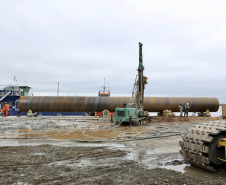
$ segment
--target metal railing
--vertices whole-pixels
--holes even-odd
[[[1,97],[8,96],[23,96],[24,93],[20,91],[16,91],[6,90],[2,90],[1,92],[0,90],[0,95]]]

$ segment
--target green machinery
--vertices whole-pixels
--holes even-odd
[[[148,112],[143,110],[144,92],[145,85],[147,84],[147,77],[144,77],[143,74],[144,69],[142,55],[142,48],[143,44],[141,43],[139,43],[139,59],[138,74],[136,78],[133,91],[134,103],[130,103],[124,104],[124,107],[119,108],[119,107],[115,109],[115,120],[116,124],[119,123],[129,123],[134,125],[143,124],[150,121],[150,117],[148,116]],[[138,80],[137,78],[138,76]],[[135,94],[135,98],[134,96]]]

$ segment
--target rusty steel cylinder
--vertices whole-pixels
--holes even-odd
[[[27,112],[30,108],[34,112],[90,112],[95,111],[99,112],[106,109],[114,113],[116,107],[123,107],[124,104],[129,103],[135,103],[135,98],[131,97],[90,97],[78,96],[74,97],[70,96],[21,96],[19,102],[19,108],[21,112]],[[214,112],[218,111],[219,106],[219,102],[217,98],[209,97],[144,97],[144,110],[150,112],[161,112],[165,110],[170,110],[174,112],[179,112],[179,104],[183,102],[183,108],[186,103],[189,103],[190,109],[189,107],[189,112],[204,112],[207,110]]]

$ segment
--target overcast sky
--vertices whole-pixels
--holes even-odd
[[[148,78],[148,84],[145,90],[145,96],[218,97],[221,103],[226,103],[226,50],[226,0],[148,0],[144,1],[140,0],[53,0],[0,0],[0,53],[1,85],[15,84],[13,80],[15,75],[19,85],[30,85],[34,95],[57,95],[57,82],[60,82],[60,95],[91,95],[96,96],[103,83],[104,77],[109,84],[112,96],[130,96],[132,91],[138,65],[139,55],[138,41],[143,43],[143,58],[145,69],[145,74]]]

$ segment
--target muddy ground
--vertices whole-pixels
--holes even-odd
[[[0,118],[0,131],[1,135],[0,144],[0,184],[87,184],[172,184],[226,184],[226,173],[222,170],[215,173],[211,173],[186,164],[179,153],[179,140],[181,140],[181,135],[175,135],[167,137],[151,138],[155,130],[167,131],[166,127],[171,129],[176,132],[185,132],[188,128],[201,122],[207,122],[213,120],[192,118],[186,119],[176,118],[154,119],[152,123],[148,125],[135,127],[123,126],[112,128],[107,128],[110,124],[107,119],[73,118],[52,118],[48,117],[44,118],[27,118],[23,117],[19,118]],[[118,137],[121,133],[131,133],[125,137],[118,140],[114,140],[108,139]],[[145,135],[140,135],[132,141],[126,141],[141,131],[145,131]],[[80,133],[85,130],[87,131],[85,135]],[[150,139],[143,139],[149,135]],[[81,140],[84,142],[77,142]]]

